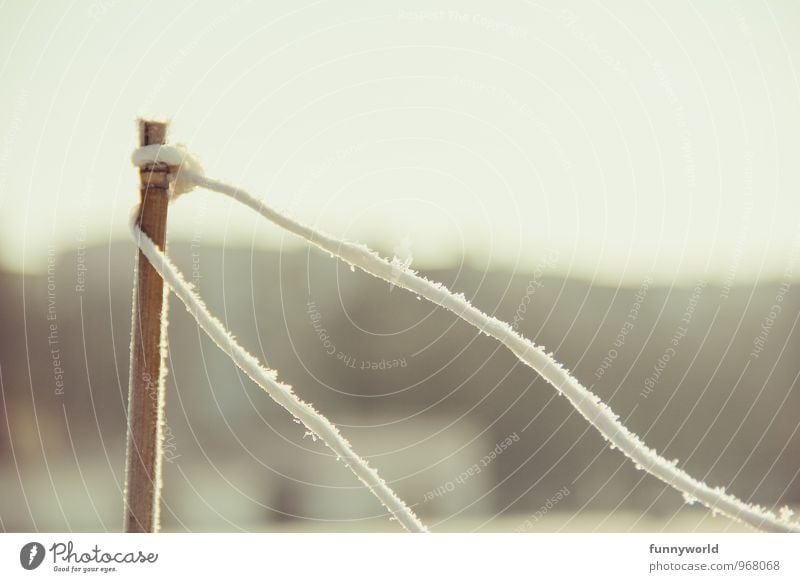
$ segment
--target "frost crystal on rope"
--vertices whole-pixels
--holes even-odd
[[[405,236],[400,243],[393,248],[394,255],[391,261],[391,264],[394,270],[394,274],[389,282],[389,287],[390,293],[394,288],[394,283],[399,275],[400,272],[409,270],[413,259],[410,244],[411,243],[410,238]],[[351,270],[353,267],[351,264]]]

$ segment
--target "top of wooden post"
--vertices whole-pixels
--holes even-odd
[[[166,143],[167,126],[166,122],[155,121],[139,119],[139,141],[141,146],[158,144],[162,144]]]
[[[140,178],[141,190],[157,188],[163,190],[168,190],[169,186],[168,176],[170,171],[169,165],[162,163],[146,164],[140,168]],[[152,145],[162,145],[166,143],[167,129],[167,123],[160,121],[154,121],[139,119],[139,141],[141,146]]]

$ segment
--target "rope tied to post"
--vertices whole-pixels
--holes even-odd
[[[668,461],[623,425],[618,416],[596,395],[584,386],[545,349],[522,336],[507,323],[484,313],[474,306],[461,294],[455,294],[440,283],[426,279],[405,265],[384,259],[366,246],[334,237],[295,220],[271,207],[240,188],[206,177],[194,158],[182,146],[146,146],[135,151],[132,157],[135,166],[163,161],[172,167],[170,174],[177,187],[172,199],[198,186],[226,195],[254,210],[270,221],[351,265],[409,291],[451,311],[483,333],[498,340],[513,352],[520,361],[533,369],[550,383],[610,443],[643,470],[679,491],[688,499],[696,500],[710,509],[759,529],[784,532],[800,532],[800,523],[791,519],[792,513],[786,507],[778,515],[760,506],[747,504],[719,487],[712,487],[692,477],[677,466],[677,461]],[[201,326],[235,362],[277,401],[293,413],[332,448],[331,444],[292,409],[270,392],[274,387],[281,394],[290,387],[278,383],[272,370],[268,372],[235,342],[219,321],[208,313],[200,298],[163,253],[139,230],[134,219],[132,227],[139,246],[173,291],[178,295]],[[411,511],[390,491],[390,498],[381,497],[386,491],[380,487],[371,489],[408,529],[418,521]],[[313,421],[328,420],[315,412]],[[245,367],[259,365],[254,375]],[[400,511],[392,503],[392,497],[401,503]],[[345,459],[353,471],[364,481],[362,475]],[[215,328],[215,337],[207,327]],[[336,437],[341,436],[333,426]]]
[[[165,164],[169,169],[168,179],[171,183],[170,196],[172,200],[183,194],[187,193],[194,189],[196,185],[189,173],[203,174],[203,169],[197,160],[190,154],[183,144],[169,145],[154,144],[137,148],[132,154],[131,159],[133,165],[140,168],[155,164]]]
[[[426,528],[413,512],[394,492],[368,463],[354,451],[349,443],[328,419],[296,395],[290,386],[277,380],[277,372],[262,365],[259,360],[244,349],[220,320],[211,314],[201,297],[170,260],[138,226],[138,205],[131,213],[130,225],[138,246],[171,290],[176,294],[199,325],[224,353],[277,403],[291,413],[309,432],[322,440],[351,471],[355,474],[402,525],[410,532],[427,532]],[[193,189],[201,169],[196,160],[182,146],[144,146],[133,152],[132,161],[136,166],[143,167],[155,164],[165,164],[170,167],[169,178],[172,182],[170,201]]]

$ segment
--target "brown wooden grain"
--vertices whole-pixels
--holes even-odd
[[[129,381],[128,429],[124,527],[126,532],[158,532],[160,499],[164,386],[160,377],[164,364],[160,347],[161,341],[162,311],[165,307],[165,291],[162,279],[140,250],[137,257],[137,279],[135,283],[131,375]],[[167,166],[163,164],[152,164],[140,169],[140,210],[138,220],[141,228],[162,251],[165,245],[168,198]],[[141,120],[140,125],[140,145],[165,144],[167,124]]]

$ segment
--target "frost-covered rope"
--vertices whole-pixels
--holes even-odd
[[[621,423],[618,416],[593,393],[582,385],[544,349],[516,332],[510,325],[482,312],[467,301],[463,294],[454,294],[441,284],[422,277],[398,260],[388,261],[364,245],[349,242],[326,234],[312,227],[305,225],[270,207],[244,190],[210,178],[194,167],[184,166],[176,170],[176,177],[230,197],[253,209],[272,222],[365,272],[415,293],[449,310],[481,331],[503,343],[524,363],[532,368],[554,386],[558,392],[566,396],[575,408],[591,423],[612,446],[620,450],[633,461],[637,468],[644,470],[681,492],[688,502],[698,501],[712,510],[758,529],[780,532],[800,532],[800,523],[791,520],[791,511],[783,509],[780,516],[760,506],[750,505],[729,494],[721,487],[712,487],[692,477],[677,466],[677,462],[664,459]],[[139,163],[155,161],[139,156]]]
[[[236,365],[254,381],[276,402],[287,410],[311,432],[322,440],[369,489],[406,529],[413,532],[426,532],[427,530],[413,512],[392,490],[373,468],[353,451],[349,443],[329,420],[307,403],[303,401],[292,391],[291,387],[277,380],[276,372],[263,367],[257,359],[240,346],[219,320],[210,313],[202,300],[170,260],[137,225],[138,208],[135,208],[131,218],[131,227],[138,246],[169,287],[181,300],[200,326],[219,347],[233,360]]]

